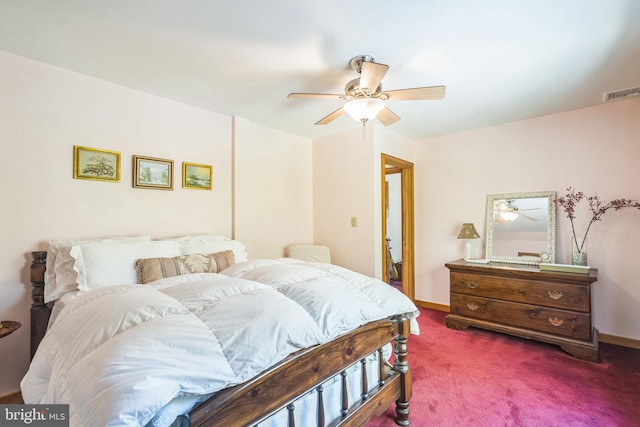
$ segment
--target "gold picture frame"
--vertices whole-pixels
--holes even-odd
[[[213,168],[211,165],[183,162],[183,184],[183,188],[206,190],[212,190],[212,172]]]
[[[115,182],[120,182],[120,161],[121,153],[119,152],[100,149],[81,146],[74,146],[74,158],[73,179],[80,179],[104,181]]]
[[[173,160],[164,159],[137,155],[133,155],[133,181],[132,186],[136,188],[166,190],[173,190]]]

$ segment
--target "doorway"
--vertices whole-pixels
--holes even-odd
[[[402,292],[413,300],[415,291],[414,284],[415,277],[414,262],[414,178],[413,163],[382,153],[381,157],[382,197],[382,247],[383,260],[382,265],[382,277],[389,284],[393,273],[400,277]],[[388,224],[388,214],[390,207],[389,203],[394,200],[400,204],[401,240],[400,244],[401,248],[401,256],[399,264],[390,262],[390,252],[389,247],[390,243],[387,239],[389,235]],[[388,177],[400,175],[400,198],[389,196],[390,189],[388,182]],[[395,265],[397,271],[392,271]]]

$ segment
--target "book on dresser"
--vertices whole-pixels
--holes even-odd
[[[544,264],[540,264],[539,267],[541,271],[555,271],[572,273],[585,274],[589,274],[590,270],[589,266],[574,265],[564,264],[556,264],[546,263]]]
[[[565,351],[578,358],[594,362],[598,361],[598,330],[592,326],[592,295],[591,288],[597,279],[597,270],[592,268],[578,273],[545,269],[538,266],[499,263],[479,264],[459,260],[444,264],[450,271],[450,313],[445,320],[447,327],[455,329],[465,329],[471,326],[544,342],[560,346]]]

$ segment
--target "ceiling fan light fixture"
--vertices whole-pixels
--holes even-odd
[[[354,120],[361,122],[364,124],[369,120],[374,119],[385,106],[385,102],[380,99],[376,98],[365,97],[352,100],[346,103],[343,108]]]
[[[519,214],[517,212],[513,211],[504,211],[499,214],[502,218],[504,220],[510,222],[516,220],[519,216]]]

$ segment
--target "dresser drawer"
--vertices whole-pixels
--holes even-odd
[[[451,293],[450,313],[471,318],[524,328],[580,340],[589,340],[591,336],[591,319],[589,314],[547,308],[529,304],[518,303],[460,294]]]
[[[579,311],[585,313],[590,313],[590,287],[586,285],[572,284],[530,280],[455,272],[451,272],[450,277],[451,292],[455,293],[524,303],[539,306]]]

